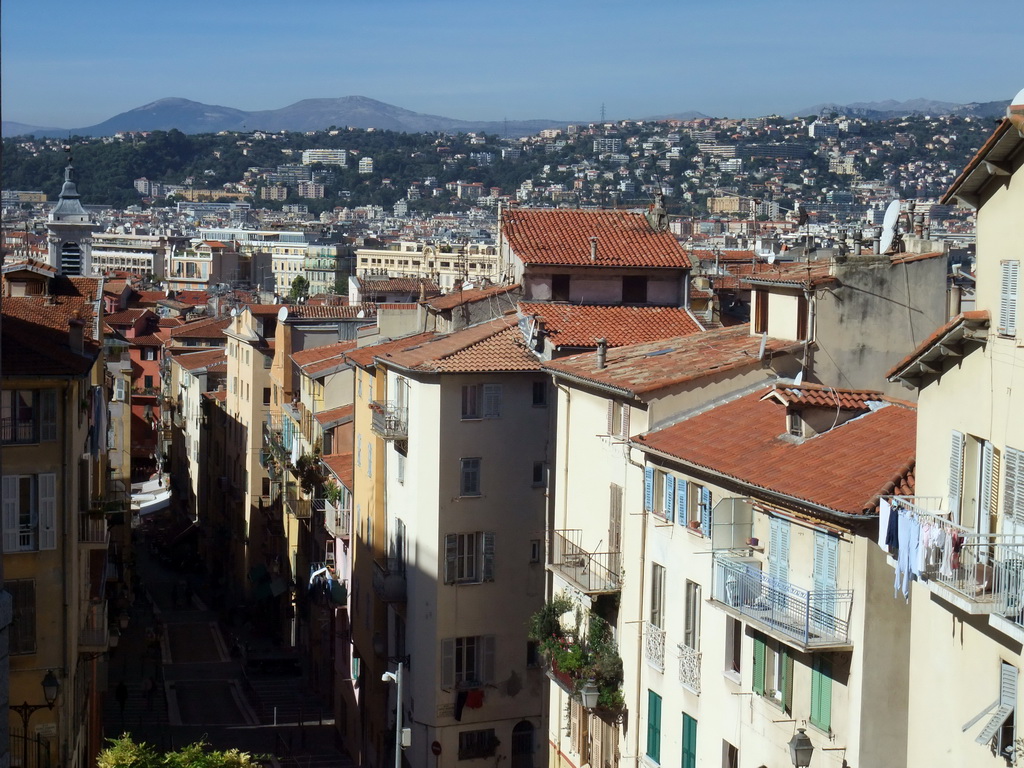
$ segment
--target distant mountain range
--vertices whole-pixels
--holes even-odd
[[[347,96],[338,98],[306,99],[280,109],[249,112],[228,107],[209,105],[181,98],[165,98],[120,114],[96,125],[71,129],[46,128],[5,121],[1,124],[3,137],[32,134],[42,137],[60,137],[69,135],[94,136],[107,136],[126,131],[170,130],[174,128],[189,134],[229,131],[304,131],[323,130],[332,126],[391,130],[410,133],[429,132],[483,132],[520,136],[536,134],[542,129],[566,125],[565,121],[544,120],[506,121],[469,121],[419,113],[361,96]]]
[[[481,132],[517,136],[533,135],[546,128],[565,126],[571,121],[542,119],[522,121],[469,121],[419,113],[361,96],[348,96],[339,98],[307,99],[277,110],[245,111],[223,106],[209,105],[181,98],[165,98],[122,113],[96,125],[71,129],[33,126],[11,121],[2,121],[2,136],[32,135],[57,138],[70,135],[91,136],[108,136],[120,132],[176,129],[189,134],[225,131],[310,131],[338,127],[372,128],[410,133],[427,132]],[[790,116],[836,113],[872,119],[887,119],[910,114],[951,114],[984,118],[1003,116],[1008,101],[962,104],[921,99],[908,101],[859,102],[847,105],[824,103],[794,112]],[[699,112],[690,111],[648,118],[652,120],[673,119],[683,120],[709,117]]]

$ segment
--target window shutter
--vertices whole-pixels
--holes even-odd
[[[654,503],[654,468],[648,465],[644,470],[645,485],[644,492],[644,505],[645,511],[649,512],[653,511]]]
[[[483,396],[484,416],[490,418],[496,418],[501,416],[501,410],[502,390],[501,385],[491,384],[483,386]]]
[[[629,428],[630,426],[630,413],[631,409],[628,403],[624,403],[621,408],[621,414],[620,421],[621,429],[620,433],[623,438],[628,438],[630,434]]]
[[[684,713],[683,720],[682,768],[696,768],[696,750],[697,728],[697,720],[690,716]]]
[[[481,645],[481,655],[480,682],[487,684],[493,682],[495,678],[495,635],[488,635],[480,637]]]
[[[949,501],[951,517],[953,522],[959,523],[960,517],[960,510],[963,476],[963,463],[965,438],[963,433],[955,430],[951,432],[951,441],[949,465],[948,485]]]
[[[702,487],[700,491],[701,519],[701,526],[705,536],[710,537],[712,533],[712,515],[711,492],[707,487]]]
[[[831,720],[831,698],[832,690],[831,667],[830,662],[819,656],[816,657],[812,674],[810,719],[813,725],[825,731],[830,732]]]
[[[688,521],[687,494],[687,489],[688,483],[684,478],[678,478],[676,485],[676,512],[678,524],[686,525]]]
[[[41,402],[40,411],[41,415],[40,438],[41,441],[55,441],[57,438],[57,394],[55,390],[43,390],[41,393]],[[105,404],[101,407],[106,408]]]
[[[647,755],[656,762],[660,762],[660,730],[661,708],[661,697],[653,691],[649,690],[647,733]]]
[[[495,534],[492,532],[485,532],[481,534],[483,558],[482,581],[489,582],[494,581],[494,540]]]
[[[783,582],[788,581],[789,570],[788,566],[789,558],[789,528],[790,524],[788,521],[773,517],[770,521],[769,564],[769,573],[771,577]]]
[[[3,530],[3,552],[14,552],[19,550],[18,541],[19,537],[18,476],[14,475],[5,475],[2,479],[2,508]]]
[[[125,401],[125,382],[123,378],[119,377],[115,379],[114,396],[114,400],[119,401]]]
[[[614,415],[615,409],[613,400],[609,400],[607,404],[607,434],[610,436],[615,434],[614,429]]]
[[[675,477],[666,473],[664,483],[664,511],[667,522],[673,522],[674,518],[673,514],[673,510],[675,499]]]
[[[980,500],[977,527],[978,534],[986,535],[991,531],[991,517],[993,482],[994,448],[991,442],[984,441],[982,448]]]
[[[455,572],[457,553],[457,534],[445,534],[445,561],[444,582],[451,585],[455,580]]]
[[[785,712],[792,712],[793,698],[794,662],[793,657],[785,646],[780,647],[781,681],[782,704]]]
[[[441,648],[441,688],[453,688],[455,683],[454,676],[454,639],[450,638],[442,639]]]
[[[755,636],[754,643],[752,682],[752,690],[759,695],[764,695],[765,691],[765,673],[766,647],[763,639]]]
[[[1016,324],[1019,284],[1019,261],[1001,261],[1000,298],[998,332],[1003,335],[1012,336],[1016,335]]]
[[[995,519],[998,514],[999,483],[1000,479],[1001,459],[1000,451],[993,446],[989,473],[989,488],[986,495],[988,502],[988,513],[991,519]]]
[[[1004,452],[1004,457],[1003,461],[1005,466],[1003,501],[1003,509],[1004,519],[1024,524],[1024,452],[1013,448],[1007,447]]]
[[[40,542],[39,549],[44,550],[56,549],[56,476],[53,472],[38,475],[39,530]]]

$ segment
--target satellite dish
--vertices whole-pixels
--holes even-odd
[[[365,311],[360,309],[357,313],[356,317],[362,319],[360,318],[365,318]]]
[[[283,322],[287,319],[289,314],[287,306],[282,306],[278,313],[278,321]]]
[[[235,317],[237,317],[238,313],[237,308],[232,307],[230,310],[230,316],[234,318]]]
[[[474,286],[472,282],[467,282],[462,285],[462,289],[465,290],[473,290]]]
[[[895,228],[899,218],[900,212],[900,200],[892,200],[886,210],[883,221],[883,230],[881,235],[880,250],[881,255],[887,253],[891,246],[896,233]]]

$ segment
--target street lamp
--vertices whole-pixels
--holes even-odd
[[[598,704],[600,692],[595,680],[589,678],[580,688],[580,696],[583,707],[588,710],[592,710],[596,708]]]
[[[384,672],[381,678],[383,682],[392,682],[396,684],[396,713],[395,736],[395,768],[401,768],[401,757],[402,749],[410,745],[411,739],[411,730],[402,728],[402,699],[403,677],[403,662],[399,661],[395,672]]]
[[[46,674],[41,682],[46,704],[31,705],[26,702],[20,705],[10,705],[10,709],[20,715],[23,723],[23,756],[22,765],[27,766],[29,753],[28,731],[29,721],[33,713],[42,709],[52,710],[56,701],[60,687],[59,681],[51,669]]]
[[[814,747],[804,728],[798,728],[797,731],[788,743],[791,759],[795,768],[807,768],[810,764],[811,757],[814,751]]]

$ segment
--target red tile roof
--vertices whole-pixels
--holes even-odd
[[[385,279],[363,278],[356,278],[360,293],[371,293],[375,292],[419,294],[422,288],[428,296],[436,295],[440,292],[440,288],[435,281],[425,278],[401,277],[390,277]]]
[[[519,284],[494,286],[484,288],[476,288],[468,290],[453,290],[446,294],[428,299],[424,303],[429,309],[439,312],[449,310],[461,306],[488,300],[510,293],[517,292],[520,288]],[[510,299],[507,308],[511,308],[512,304]]]
[[[950,335],[972,328],[988,328],[990,317],[988,310],[975,310],[961,313],[938,328],[913,351],[889,370],[886,375],[887,379],[892,380],[905,372],[906,368],[929,355],[944,340]]]
[[[946,255],[944,251],[935,251],[937,252],[919,253],[900,253],[892,254],[890,259],[892,264],[902,264],[942,257]]]
[[[142,347],[159,347],[164,346],[165,338],[158,334],[153,333],[149,334],[140,335],[126,339],[131,346]]]
[[[641,449],[648,449],[758,488],[792,497],[826,509],[848,515],[871,514],[875,509],[880,495],[909,482],[907,476],[914,467],[917,410],[909,404],[887,400],[885,406],[852,419],[824,433],[804,440],[790,439],[786,433],[785,406],[758,391],[700,413],[674,425],[638,437],[632,442]]]
[[[61,293],[53,296],[4,297],[2,303],[2,336],[0,351],[4,376],[30,376],[81,375],[91,369],[100,348],[95,336],[95,319],[96,304],[93,297],[77,294],[77,287],[88,288],[86,283],[79,284],[57,277],[52,287]],[[83,323],[83,354],[79,355],[70,349],[69,323],[78,317]]]
[[[717,260],[719,262],[753,262],[756,258],[756,253],[752,250],[721,250],[717,251],[710,249],[691,249],[687,251],[691,261],[708,261],[713,262]]]
[[[552,343],[561,348],[596,347],[598,338],[606,339],[610,347],[615,347],[698,333],[704,329],[688,310],[676,307],[579,305],[568,303],[537,303],[521,302],[519,308],[520,316],[538,316],[543,319]]]
[[[356,341],[342,341],[292,353],[291,360],[308,376],[315,376],[320,373],[349,364],[344,353],[356,348]]]
[[[159,302],[167,298],[165,291],[149,291],[143,290],[141,291],[135,291],[132,303],[140,305],[155,305]]]
[[[407,369],[435,373],[476,372],[539,371],[541,367],[539,360],[525,346],[515,316],[511,314],[448,334],[423,334],[403,340],[400,344],[386,343],[388,349],[375,357],[384,364],[393,363]],[[365,348],[374,349],[382,345]]]
[[[881,400],[881,392],[872,390],[860,390],[840,389],[812,383],[794,384],[779,383],[764,396],[774,398],[787,405],[834,408],[838,407],[847,410],[868,410],[868,402]]]
[[[737,369],[763,365],[759,359],[761,336],[750,336],[748,323],[676,338],[610,349],[606,352],[606,367],[598,368],[597,352],[588,352],[545,363],[545,368],[555,375],[615,388],[637,396]],[[796,352],[803,346],[797,342],[767,338],[766,356]]]
[[[174,341],[181,339],[219,339],[224,337],[224,331],[230,326],[231,320],[230,316],[222,318],[203,318],[188,322],[170,330],[170,338]]]
[[[155,318],[156,316],[151,310],[144,308],[136,308],[132,309],[128,309],[106,315],[104,319],[107,324],[111,326],[124,325],[133,325],[142,317],[148,314]]]
[[[432,333],[423,333],[397,339],[390,339],[356,348],[346,353],[346,357],[354,363],[363,367],[370,367],[374,365],[375,358],[379,357],[386,358],[392,351],[433,339],[436,334]]]
[[[838,282],[837,278],[831,273],[831,268],[828,263],[816,262],[778,262],[772,266],[777,269],[764,271],[757,270],[756,274],[748,276],[745,281],[753,285],[781,285],[797,287],[803,286],[814,287]]]
[[[354,404],[346,405],[319,412],[313,417],[323,426],[339,423],[344,421],[351,420],[354,415]]]
[[[200,351],[181,353],[174,355],[174,359],[184,369],[191,371],[207,368],[226,362],[226,350],[222,347],[219,347]]]
[[[306,319],[354,319],[360,317],[360,311],[363,317],[373,317],[376,313],[376,306],[371,304],[351,305],[287,305],[288,315],[287,320]]]
[[[353,455],[351,451],[347,453],[323,455],[321,460],[338,480],[343,485],[351,491],[354,487],[353,482]]]
[[[674,236],[668,231],[654,232],[643,213],[612,210],[590,211],[560,209],[549,210],[511,209],[502,214],[502,233],[514,253],[524,264],[532,266],[564,266],[607,267],[690,268],[690,260]],[[597,237],[596,260],[591,260],[591,237]]]
[[[227,393],[226,390],[218,390],[220,389],[210,392],[203,393],[203,396],[208,398],[214,400],[225,402]]]

